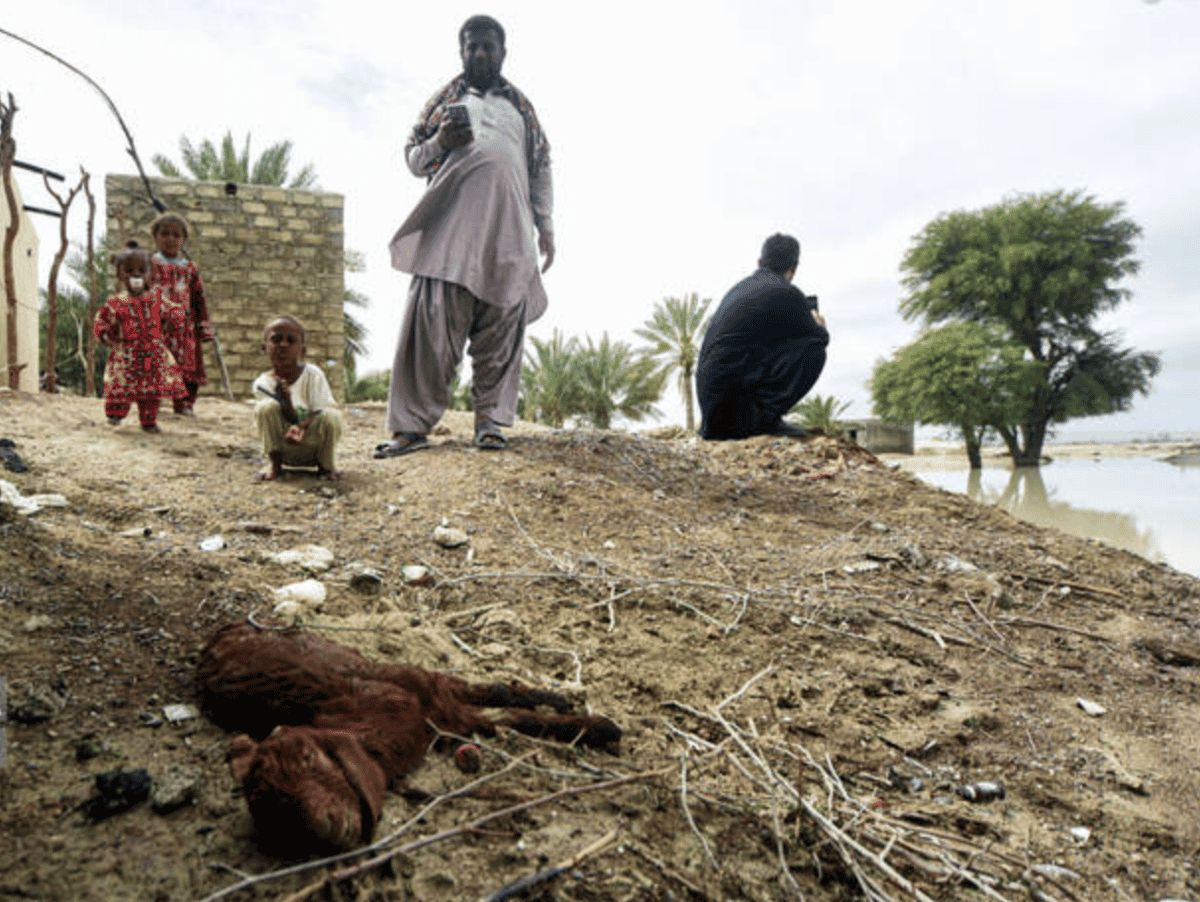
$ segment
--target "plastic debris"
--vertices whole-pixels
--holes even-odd
[[[195,706],[190,704],[172,704],[164,707],[162,711],[164,719],[169,723],[177,723],[198,718],[200,713]]]
[[[68,502],[62,494],[38,494],[24,497],[14,484],[5,480],[0,480],[0,503],[12,506],[19,514],[28,516],[50,507],[68,507]]]
[[[970,802],[979,803],[989,802],[995,800],[1002,800],[1006,798],[1006,791],[1003,783],[998,781],[994,782],[986,781],[960,786],[955,790],[958,795]]]
[[[199,545],[200,551],[213,552],[221,550],[226,547],[226,543],[224,539],[221,535],[212,535],[200,541]],[[149,533],[148,527],[146,532]]]

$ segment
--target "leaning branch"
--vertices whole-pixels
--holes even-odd
[[[29,40],[1,27],[0,33],[13,39],[43,54],[81,77],[99,93],[117,120],[128,142],[127,151],[134,161],[148,196],[155,209],[160,212],[166,210],[166,205],[156,197],[137,153],[134,141],[130,132],[112,99],[94,80],[81,70],[49,51]]]

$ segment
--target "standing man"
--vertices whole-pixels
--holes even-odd
[[[431,98],[407,141],[404,156],[412,173],[429,179],[427,191],[390,242],[393,267],[413,275],[389,388],[388,426],[393,438],[376,446],[375,457],[399,456],[427,446],[427,434],[451,402],[450,386],[467,343],[473,366],[474,445],[490,451],[505,447],[501,426],[511,425],[517,408],[525,326],[542,315],[548,303],[538,268],[539,251],[544,257],[543,273],[554,260],[550,148],[529,99],[499,74],[505,57],[505,33],[500,24],[488,16],[473,16],[460,28],[459,41],[463,72]]]
[[[790,236],[775,233],[764,241],[757,271],[730,289],[711,318],[698,358],[696,374],[697,392],[702,415],[699,436],[711,440],[740,439],[759,434],[803,436],[804,432],[784,422],[781,417],[814,386],[824,366],[829,335],[815,296],[807,296],[791,283],[797,269],[800,250],[799,242]]]

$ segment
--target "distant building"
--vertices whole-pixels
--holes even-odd
[[[850,421],[845,424],[847,435],[871,453],[895,453],[914,454],[914,428],[912,424],[901,424],[887,423],[877,418],[867,418],[854,421]]]
[[[40,362],[39,339],[38,263],[39,241],[29,216],[23,208],[22,196],[14,180],[12,185],[18,207],[17,230],[13,252],[16,304],[15,332],[17,337],[17,350],[14,362],[8,359],[9,298],[0,268],[0,348],[0,386],[9,387],[9,363],[20,366],[18,387],[20,391],[37,392],[39,387]],[[3,238],[11,222],[8,204],[0,195],[0,254],[3,248]]]

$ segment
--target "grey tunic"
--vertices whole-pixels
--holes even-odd
[[[529,181],[525,147],[525,123],[517,109],[503,96],[470,92],[460,100],[470,111],[474,141],[451,152],[439,167],[418,204],[397,231],[390,244],[393,267],[414,276],[392,370],[389,397],[388,427],[391,432],[425,433],[440,419],[450,401],[449,386],[468,340],[473,366],[473,400],[475,412],[506,426],[514,420],[519,392],[524,326],[543,314],[548,303],[540,275],[533,224],[543,231],[551,231],[552,185],[548,160],[533,186]],[[442,153],[435,136],[409,150],[407,162],[412,173],[421,175],[428,160]]]
[[[460,100],[470,111],[474,141],[451,152],[436,172],[421,200],[397,231],[390,244],[393,267],[402,271],[457,284],[468,289],[477,299],[503,308],[525,303],[525,323],[535,321],[546,309],[547,299],[538,268],[538,254],[534,231],[535,203],[539,227],[549,228],[550,171],[547,165],[532,197],[525,153],[525,124],[518,110],[506,99],[493,93],[481,96],[471,91]],[[436,136],[411,150],[407,163],[416,174],[428,156],[440,153]]]

